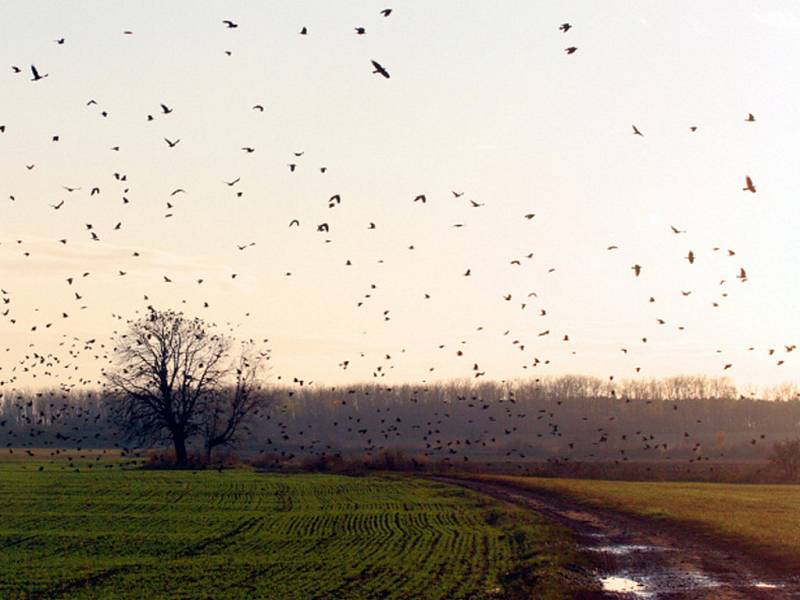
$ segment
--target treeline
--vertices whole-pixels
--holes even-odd
[[[567,376],[538,380],[503,382],[456,381],[443,384],[385,386],[374,384],[326,388],[300,385],[266,388],[263,392],[272,398],[270,410],[252,419],[237,452],[274,454],[281,457],[324,456],[372,456],[391,448],[430,460],[475,461],[519,461],[557,458],[575,460],[687,460],[691,461],[765,459],[775,441],[800,436],[800,396],[796,387],[784,386],[771,390],[765,399],[742,395],[728,380],[699,377],[681,377],[649,381],[613,381],[581,376]],[[110,421],[113,399],[101,391],[80,393],[45,391],[34,393],[5,393],[0,399],[0,444],[10,448],[92,448],[125,447],[129,444]]]

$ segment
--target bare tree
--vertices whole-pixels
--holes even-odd
[[[780,470],[787,480],[796,480],[800,474],[800,438],[796,439],[780,441],[774,443],[772,451],[769,457],[770,463]]]
[[[269,357],[268,351],[258,351],[252,343],[244,343],[235,366],[235,380],[229,385],[218,387],[210,396],[204,406],[201,418],[201,433],[203,437],[205,454],[205,464],[210,464],[213,449],[217,447],[233,446],[242,434],[248,432],[248,425],[272,403],[273,398],[261,386],[260,376]]]
[[[229,370],[227,363],[231,343],[228,337],[213,332],[212,327],[199,318],[188,318],[178,311],[149,309],[148,315],[128,323],[128,331],[117,334],[114,351],[118,367],[107,375],[116,399],[114,407],[117,422],[130,437],[142,443],[160,443],[171,441],[174,446],[176,466],[187,465],[187,440],[200,431],[206,402],[216,393]]]

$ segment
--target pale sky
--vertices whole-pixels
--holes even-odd
[[[61,337],[106,338],[117,324],[111,314],[130,317],[149,304],[236,325],[239,336],[270,339],[276,374],[328,383],[367,380],[380,364],[389,382],[472,376],[474,363],[493,379],[572,373],[625,378],[701,373],[759,386],[797,380],[798,351],[786,353],[800,332],[797,160],[800,137],[800,6],[795,2],[424,2],[286,2],[5,2],[3,35],[0,39],[0,222],[0,285],[12,302],[0,307],[1,380],[25,352],[60,353]],[[97,366],[87,354],[78,359],[83,376],[96,375]],[[371,59],[387,67],[390,80],[372,73]],[[30,64],[49,77],[32,83]],[[758,192],[741,191],[749,174]],[[342,204],[327,208],[334,193]],[[315,231],[325,221],[330,233]],[[745,267],[747,282],[735,277]]]

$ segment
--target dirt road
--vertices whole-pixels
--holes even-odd
[[[520,489],[507,484],[446,477],[432,477],[436,480],[465,487],[494,498],[530,509],[570,530],[574,538],[596,569],[597,576],[606,598],[631,599],[777,600],[800,599],[800,576],[786,576],[763,562],[716,542],[711,538],[683,528],[676,524],[650,520],[609,510],[592,508],[551,492]]]

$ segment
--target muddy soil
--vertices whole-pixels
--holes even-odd
[[[595,569],[602,597],[618,599],[767,600],[800,599],[800,575],[788,575],[756,557],[749,556],[706,535],[686,529],[677,524],[651,520],[609,510],[592,508],[548,491],[533,491],[508,484],[447,477],[431,477],[438,481],[459,485],[503,501],[530,509],[570,530],[577,544]]]

